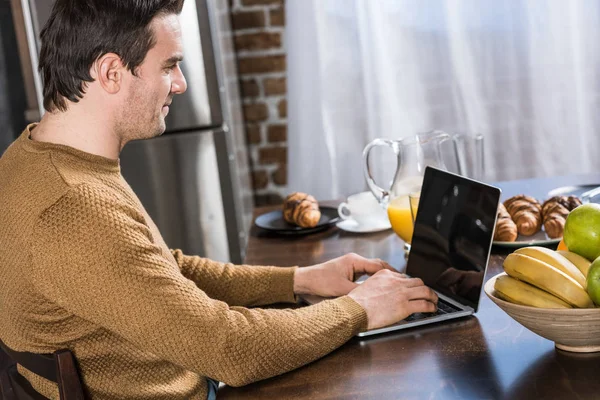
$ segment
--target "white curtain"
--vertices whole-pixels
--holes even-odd
[[[362,171],[361,153],[365,145],[375,138],[399,138],[430,130],[481,132],[485,136],[486,180],[490,181],[591,172],[600,168],[600,0],[286,0],[288,65],[289,189],[309,192],[321,199],[339,198],[366,189]],[[395,162],[390,153],[383,152],[377,167],[387,180],[393,173]]]

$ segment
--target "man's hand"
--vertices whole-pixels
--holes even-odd
[[[415,312],[434,312],[437,308],[437,295],[418,278],[408,278],[407,276],[382,269],[348,294],[365,309],[368,319],[368,329],[374,329],[390,325],[404,319]]]
[[[336,297],[346,295],[359,286],[354,280],[364,274],[372,275],[382,270],[396,271],[396,270],[383,260],[377,259],[367,259],[356,254],[351,253],[315,266],[306,267],[297,269],[294,278],[294,293],[315,295],[323,297]]]

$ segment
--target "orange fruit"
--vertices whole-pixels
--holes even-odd
[[[568,251],[568,249],[565,243],[564,238],[559,242],[557,249],[558,250],[564,250]]]

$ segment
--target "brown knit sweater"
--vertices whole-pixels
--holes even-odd
[[[13,350],[46,353],[65,348],[72,349],[78,361],[85,386],[94,399],[204,399],[207,394],[206,376],[235,387],[280,374],[313,361],[340,346],[366,325],[366,312],[348,296],[295,310],[245,308],[277,302],[294,302],[293,277],[295,268],[236,266],[184,255],[180,251],[168,249],[156,227],[120,173],[119,162],[66,147],[30,140],[30,125],[0,159],[0,337]],[[59,398],[56,386],[20,367],[20,371],[45,397]]]

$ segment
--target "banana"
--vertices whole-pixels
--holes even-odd
[[[575,253],[569,251],[563,250],[556,251],[566,258],[580,270],[587,279],[588,272],[591,265],[591,262],[585,258]]]
[[[527,283],[523,282],[506,275],[501,275],[496,279],[494,287],[498,295],[508,301],[517,304],[541,308],[572,308],[572,306],[555,296]]]
[[[512,277],[529,283],[558,297],[571,305],[582,308],[590,308],[594,307],[593,303],[587,293],[578,282],[568,275],[547,263],[535,258],[523,254],[511,253],[505,260],[503,266],[506,273]]]
[[[525,247],[514,251],[519,254],[523,254],[532,257],[549,264],[559,270],[565,273],[574,279],[580,284],[582,288],[586,288],[586,276],[570,261],[555,251],[542,247],[533,246],[531,247]]]

